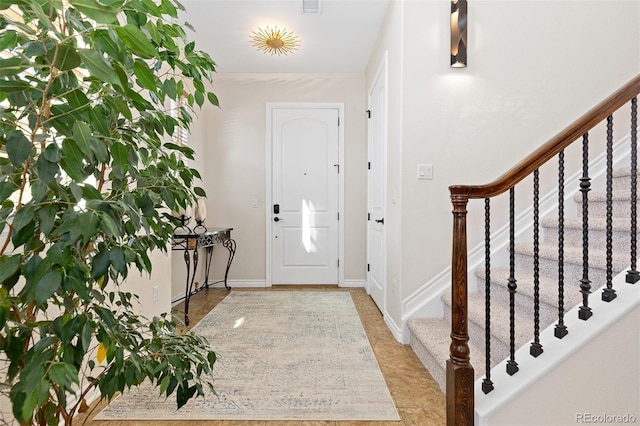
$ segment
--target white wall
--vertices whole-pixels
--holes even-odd
[[[390,99],[400,100],[402,116],[392,118],[402,129],[389,128],[389,140],[402,146],[390,148],[390,157],[399,153],[400,157],[389,162],[389,189],[400,186],[399,206],[388,205],[390,211],[398,210],[401,234],[390,239],[387,250],[392,253],[398,237],[401,245],[400,257],[388,256],[388,281],[398,279],[400,283],[400,299],[405,299],[451,264],[451,207],[448,185],[489,183],[637,74],[640,68],[638,13],[640,3],[628,1],[577,1],[491,0],[468,2],[468,67],[464,69],[449,68],[449,1],[394,0],[382,34],[401,29],[402,35],[381,37],[367,71],[368,85],[376,68],[380,51],[392,45],[396,54],[391,54],[391,68],[402,72],[392,78],[401,82],[401,94],[393,93]],[[416,181],[417,163],[432,163],[434,170],[434,180]],[[469,204],[469,228],[481,224],[483,203]],[[391,305],[398,299],[389,297],[388,311],[399,323],[400,309]],[[470,236],[469,248],[478,243],[480,233]]]
[[[345,254],[344,275],[346,280],[363,280],[366,266],[365,254],[366,184],[366,117],[364,76],[357,74],[216,74],[213,89],[220,101],[220,108],[208,105],[199,114],[191,131],[190,140],[197,151],[197,158],[203,170],[203,185],[207,193],[208,226],[233,226],[232,237],[237,241],[237,253],[228,278],[233,282],[253,283],[263,286],[266,278],[266,202],[266,102],[327,102],[344,103],[345,109],[344,167],[345,179]],[[222,277],[228,253],[223,247],[215,247],[211,281]],[[174,276],[183,277],[184,267],[181,255],[174,254]],[[174,286],[174,292],[183,292],[184,277],[178,287]],[[258,198],[258,208],[251,208],[252,198]]]
[[[171,308],[171,289],[172,263],[170,260],[170,252],[164,253],[159,250],[154,250],[149,255],[152,265],[152,274],[140,273],[134,265],[129,270],[129,274],[121,289],[138,295],[138,302],[133,302],[135,312],[150,319],[163,313],[170,312]],[[154,287],[157,287],[158,299],[154,302],[153,295]]]

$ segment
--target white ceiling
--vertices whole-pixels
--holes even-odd
[[[195,33],[187,29],[187,36],[196,42],[196,49],[208,52],[217,64],[217,72],[240,73],[357,73],[364,72],[390,0],[321,0],[321,13],[316,15],[302,14],[302,0],[181,0],[187,11],[184,19],[194,27]],[[283,27],[299,36],[301,47],[288,55],[275,56],[258,51],[249,41],[252,30],[265,25]]]

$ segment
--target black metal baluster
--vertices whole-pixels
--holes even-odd
[[[486,376],[482,383],[482,389],[485,394],[491,392],[494,388],[490,372],[491,367],[490,358],[490,278],[491,280],[490,268],[491,264],[490,259],[490,199],[485,197],[485,362]]]
[[[564,189],[565,185],[564,178],[564,150],[559,153],[559,180],[558,203],[558,324],[556,324],[554,331],[554,335],[560,339],[564,337],[568,334],[568,330],[564,322]]]
[[[637,123],[637,96],[631,100],[631,247],[631,267],[626,276],[626,282],[633,284],[640,280],[640,273],[637,269]]]
[[[588,299],[591,287],[588,275],[589,264],[588,260],[589,256],[588,249],[588,193],[590,190],[590,179],[588,175],[588,133],[583,134],[583,175],[580,181],[580,190],[582,194],[583,244],[583,276],[580,282],[580,291],[582,294],[583,304],[579,309],[579,318],[583,320],[588,320],[593,314],[591,309],[588,305]]]
[[[602,296],[602,301],[609,302],[616,298],[616,291],[612,288],[613,270],[613,261],[612,238],[613,228],[612,224],[613,210],[613,115],[607,116],[607,133],[606,156],[607,160],[606,183],[606,287],[603,291]]]
[[[530,354],[535,357],[536,357],[544,352],[539,340],[540,330],[539,287],[540,283],[539,276],[539,171],[537,168],[534,172],[534,202],[533,207],[534,257],[534,340],[530,347]]]
[[[510,301],[510,359],[507,361],[506,370],[509,375],[515,374],[519,369],[517,362],[515,360],[515,297],[517,286],[515,276],[515,190],[512,186],[510,190],[509,212],[510,218],[510,233],[509,237],[510,241],[510,275],[508,281],[508,286]]]

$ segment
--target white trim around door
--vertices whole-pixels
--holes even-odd
[[[387,128],[388,112],[387,107],[388,91],[388,67],[387,52],[385,52],[368,92],[368,159],[367,190],[367,209],[368,213],[367,230],[367,257],[366,290],[386,318],[387,279],[386,274],[386,226],[384,220],[387,213],[386,199],[387,193]]]
[[[265,287],[272,287],[272,266],[273,256],[272,249],[273,233],[272,229],[273,211],[273,169],[273,113],[275,109],[337,109],[339,122],[338,139],[338,218],[338,264],[339,262],[337,281],[338,286],[344,286],[344,177],[344,128],[345,124],[344,117],[344,103],[274,103],[268,102],[266,106],[266,145],[265,204],[266,252],[266,274]]]

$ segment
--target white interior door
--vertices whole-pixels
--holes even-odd
[[[385,189],[386,157],[385,153],[386,115],[386,96],[385,92],[386,76],[386,65],[384,61],[369,94],[369,120],[368,133],[369,155],[368,188],[367,264],[367,291],[383,313],[385,308],[386,277],[385,232]]]
[[[339,237],[338,215],[339,209],[339,112],[337,108],[274,108],[271,115],[272,161],[271,254],[271,272],[272,284],[338,284]]]

